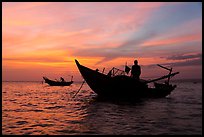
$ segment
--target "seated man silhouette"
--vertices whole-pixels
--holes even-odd
[[[65,82],[65,81],[61,76],[60,78],[61,82]]]
[[[134,64],[132,67],[131,72],[131,77],[135,78],[135,79],[139,80],[139,79],[141,72],[141,68],[138,64],[138,61],[136,60],[135,59]]]

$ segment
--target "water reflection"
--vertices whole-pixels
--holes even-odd
[[[3,83],[2,102],[2,133],[8,135],[15,134],[20,135],[24,134],[41,135],[49,134],[50,135],[105,135],[110,134],[125,135],[129,134],[134,135],[145,135],[149,134],[154,135],[162,134],[166,135],[185,134],[202,134],[202,90],[198,83],[191,86],[188,83],[189,89],[186,88],[186,85],[181,85],[169,98],[155,99],[149,99],[141,100],[138,102],[114,101],[109,101],[97,98],[95,94],[85,85],[81,91],[73,99],[73,96],[79,88],[81,84],[74,84],[70,87],[46,87],[45,85],[37,83]],[[192,88],[196,88],[193,93],[188,90]]]

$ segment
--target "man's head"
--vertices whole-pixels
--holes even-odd
[[[134,62],[135,65],[138,65],[138,61],[136,59]]]

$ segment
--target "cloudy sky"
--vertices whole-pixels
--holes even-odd
[[[2,17],[3,21],[2,28],[3,37],[2,56],[2,67],[3,80],[12,80],[16,81],[21,80],[42,80],[42,76],[46,76],[54,79],[62,76],[67,80],[71,79],[69,75],[74,75],[74,80],[81,80],[81,76],[75,64],[74,59],[78,59],[80,63],[93,69],[97,69],[102,70],[105,66],[105,73],[113,67],[117,67],[123,69],[126,62],[130,67],[137,58],[142,68],[142,78],[148,78],[157,77],[169,73],[155,65],[160,64],[169,67],[173,67],[173,71],[179,71],[180,73],[177,78],[187,79],[188,78],[201,78],[202,72],[202,2],[179,2],[181,3],[166,2],[162,3],[158,2],[99,2],[21,2],[4,2],[2,5]]]

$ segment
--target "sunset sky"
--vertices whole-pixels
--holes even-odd
[[[63,76],[66,80],[70,80],[70,75],[74,75],[74,81],[83,80],[75,64],[74,59],[78,59],[81,64],[94,69],[98,68],[100,72],[105,66],[105,73],[113,67],[123,69],[126,62],[129,66],[133,65],[133,61],[137,58],[142,69],[141,78],[154,78],[169,73],[165,70],[160,68],[155,64],[160,64],[169,67],[173,67],[173,71],[180,71],[179,75],[175,76],[175,79],[202,78],[202,2],[180,2],[182,3],[166,2],[162,3],[158,2],[87,2],[4,2],[2,5],[2,31],[3,35],[2,50],[2,67],[3,81],[41,81],[43,75],[53,79]]]

